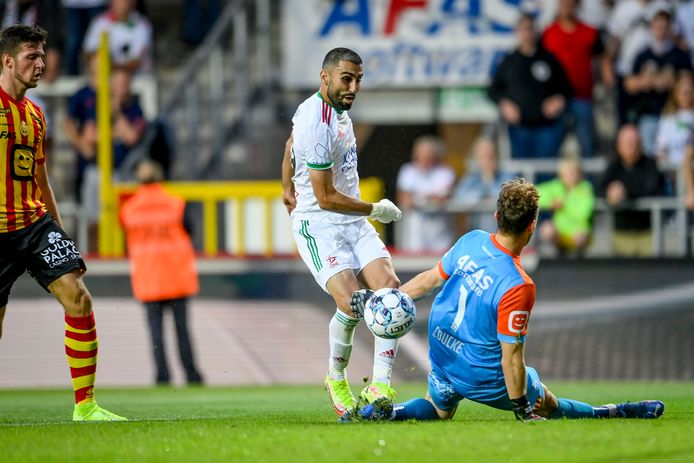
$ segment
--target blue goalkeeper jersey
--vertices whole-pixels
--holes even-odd
[[[463,235],[442,258],[438,264],[439,273],[446,281],[434,301],[429,318],[429,340],[432,369],[444,374],[456,388],[498,387],[504,380],[501,364],[501,342],[512,343],[524,343],[528,323],[535,296],[535,285],[520,265],[520,258],[499,244],[494,235],[480,230],[476,230]]]

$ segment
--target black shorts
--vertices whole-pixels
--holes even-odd
[[[11,288],[15,281],[26,271],[47,291],[49,284],[61,276],[75,269],[86,271],[86,266],[74,242],[58,224],[50,214],[47,213],[37,221],[24,229],[7,233],[0,233],[0,308],[7,304]]]

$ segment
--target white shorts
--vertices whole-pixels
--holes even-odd
[[[371,262],[380,258],[391,258],[390,254],[375,229],[364,217],[354,222],[343,224],[296,219],[293,220],[293,228],[294,238],[301,257],[322,289],[327,292],[326,285],[329,279],[336,274],[347,269],[351,269],[358,273]]]

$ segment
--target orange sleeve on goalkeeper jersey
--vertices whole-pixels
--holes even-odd
[[[497,308],[498,314],[497,331],[499,335],[506,337],[514,337],[516,338],[525,336],[527,332],[527,328],[530,316],[535,299],[535,284],[526,282],[513,287],[507,291],[501,299]]]

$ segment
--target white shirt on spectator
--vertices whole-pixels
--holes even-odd
[[[655,152],[659,155],[664,154],[665,156],[663,160],[670,164],[681,164],[683,161],[688,140],[694,130],[694,110],[681,110],[674,113],[666,114],[662,115],[659,121],[656,139]]]
[[[584,0],[580,2],[578,15],[581,20],[591,26],[599,30],[604,29],[609,18],[611,8],[605,0]]]
[[[454,230],[448,214],[444,212],[430,212],[417,209],[427,204],[429,196],[449,196],[455,180],[455,173],[450,167],[443,165],[438,165],[429,170],[420,169],[414,163],[406,163],[400,170],[397,180],[397,189],[412,194],[414,208],[403,212],[403,222],[401,228],[403,236],[399,246],[401,250],[409,252],[434,252],[438,253],[447,251],[453,242]]]
[[[647,21],[647,16],[649,11],[648,6],[639,0],[623,0],[618,2],[613,9],[607,24],[607,30],[610,35],[620,40],[620,46],[616,62],[616,72],[621,76],[627,76],[632,74],[633,68],[633,64],[638,54],[648,46],[650,38],[650,33]]]
[[[84,39],[83,50],[87,53],[97,52],[99,46],[101,33],[105,31],[109,33],[109,46],[111,58],[115,65],[124,65],[131,61],[137,60],[141,61],[139,71],[151,71],[152,28],[149,20],[138,12],[134,11],[129,14],[128,21],[116,21],[111,12],[106,12],[96,17],[90,25]]]

